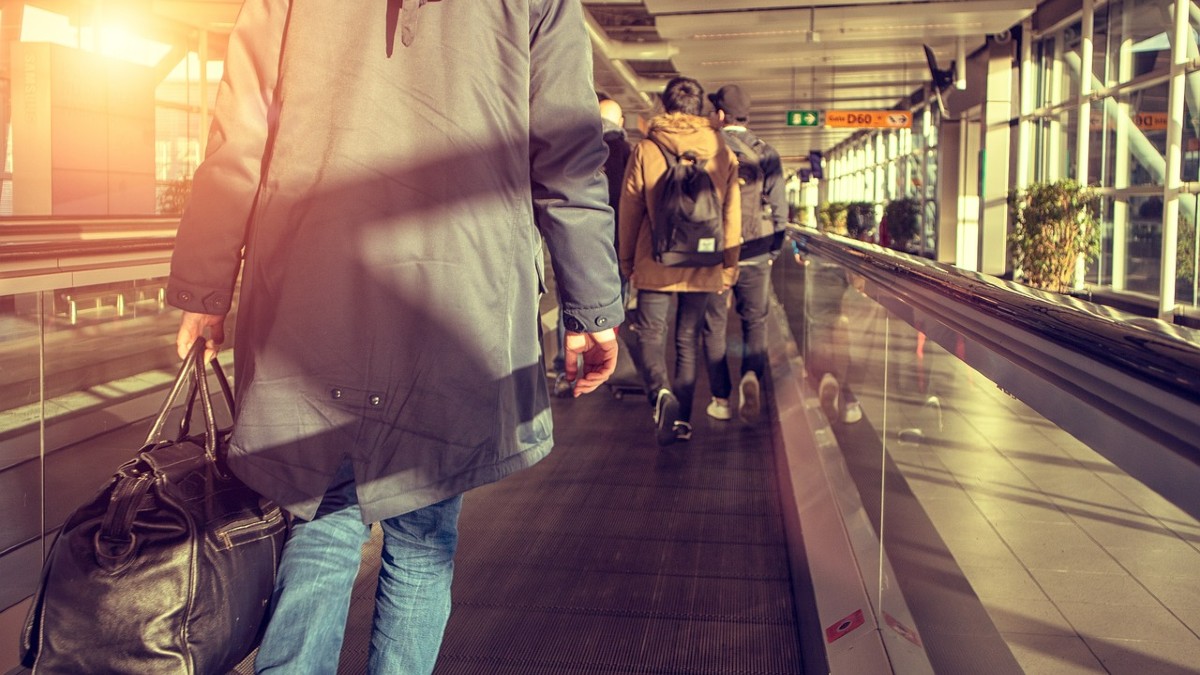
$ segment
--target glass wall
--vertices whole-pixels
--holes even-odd
[[[1164,226],[1170,210],[1164,202],[1169,161],[1176,152],[1180,160],[1179,180],[1186,185],[1197,181],[1200,164],[1200,140],[1197,130],[1200,108],[1200,77],[1195,60],[1200,14],[1191,3],[1172,0],[1114,0],[1096,4],[1092,26],[1083,26],[1079,20],[1035,37],[1033,65],[1037,96],[1034,104],[1030,176],[1038,182],[1070,177],[1097,187],[1104,198],[1101,255],[1087,267],[1086,283],[1092,287],[1133,294],[1161,302]],[[1177,245],[1171,255],[1175,256],[1175,298],[1162,305],[1196,305],[1196,248],[1195,223],[1200,209],[1193,189],[1187,188],[1178,197]],[[1181,54],[1182,133],[1177,145],[1170,144],[1172,53]],[[1184,42],[1176,46],[1173,26],[1176,6],[1190,13]],[[1082,101],[1089,100],[1087,146],[1082,148],[1077,134]],[[1090,64],[1082,65],[1083,39],[1089,27],[1092,34]],[[1085,168],[1077,161],[1085,150],[1088,161]]]
[[[69,15],[30,5],[13,4],[4,16],[5,34],[16,41],[2,44],[8,58],[21,66],[12,68],[11,109],[24,114],[0,114],[0,125],[5,130],[4,164],[0,179],[0,216],[91,216],[178,213],[181,195],[186,196],[191,175],[199,164],[207,131],[207,113],[214,101],[223,65],[219,49],[210,50],[205,36],[189,26],[130,21],[119,13],[77,10]],[[46,122],[52,117],[72,124]]]
[[[223,64],[219,61],[209,61],[203,64],[197,51],[189,51],[184,59],[156,89],[156,108],[155,163],[157,190],[157,212],[167,214],[180,214],[183,200],[190,191],[190,181],[203,156],[204,136],[207,132],[208,120],[204,111],[212,109]]]
[[[1083,23],[1083,2],[1075,15],[1038,33],[1027,26],[1021,37],[1031,52],[1026,87],[1014,87],[1014,110],[1027,110],[1025,117],[1013,113],[1014,141],[1030,149],[1026,154],[1013,147],[1010,157],[1025,157],[1027,164],[1010,172],[1023,180],[1046,182],[1069,179],[1093,185],[1103,196],[1101,252],[1085,269],[1086,291],[1114,292],[1148,307],[1158,302],[1161,312],[1170,313],[1176,305],[1196,307],[1200,299],[1196,270],[1200,259],[1195,227],[1200,214],[1200,47],[1200,9],[1185,0],[1096,0],[1089,25]],[[937,109],[914,111],[913,129],[864,131],[829,152],[833,168],[827,199],[832,202],[869,201],[880,210],[888,201],[905,196],[919,199],[923,231],[921,252],[929,253],[935,247],[937,217]],[[978,198],[968,177],[958,191],[961,205]],[[1177,42],[1175,23],[1175,7],[1187,13]],[[1164,260],[1164,243],[1173,235],[1175,243]],[[1171,263],[1173,279],[1162,279],[1165,263]],[[1181,134],[1173,141],[1169,131],[1175,119]],[[1177,160],[1180,173],[1166,176]],[[1020,91],[1029,91],[1030,101],[1020,101]],[[983,228],[1008,226],[985,221]],[[971,58],[987,58],[987,49]],[[1173,297],[1159,298],[1166,288]],[[967,117],[964,124],[982,124]]]
[[[917,237],[910,252],[931,256],[936,247],[937,199],[937,163],[938,113],[932,106],[924,105],[913,111],[912,128],[865,130],[829,152],[830,171],[826,202],[835,203],[867,202],[873,207],[875,222],[879,223],[889,202],[901,199],[915,199],[920,224],[917,231],[924,234]],[[870,240],[879,244],[881,231],[877,228]]]

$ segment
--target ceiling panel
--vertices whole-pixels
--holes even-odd
[[[583,0],[593,37],[596,87],[623,103],[631,120],[655,113],[657,95],[670,77],[681,74],[696,78],[711,92],[727,83],[738,83],[749,92],[754,103],[752,126],[787,156],[803,157],[809,149],[827,149],[852,134],[854,130],[786,127],[787,110],[889,109],[906,101],[930,80],[922,45],[929,45],[944,68],[960,53],[969,54],[983,45],[987,34],[1000,33],[1019,23],[1035,9],[1038,0],[819,0],[819,4],[780,0]],[[126,0],[152,6],[155,16],[218,34],[228,33],[242,0]]]
[[[917,3],[895,3],[888,5],[862,5],[731,12],[712,11],[724,3],[712,2],[704,13],[655,16],[655,23],[659,36],[664,39],[718,39],[741,36],[767,36],[777,34],[803,34],[810,30],[837,40],[922,37],[930,30],[952,31],[956,34],[979,36],[1007,29],[1032,9],[1032,1],[1026,8],[1014,7],[1013,0],[968,0],[955,2]]]
[[[643,30],[635,39],[642,48],[655,50],[659,56],[656,71],[645,70],[635,58],[625,59],[609,93],[635,112],[646,115],[655,113],[654,101],[668,77],[678,74],[694,77],[710,91],[732,82],[744,86],[753,100],[751,126],[788,157],[803,158],[809,149],[828,149],[856,132],[852,129],[787,127],[787,110],[885,110],[904,104],[931,80],[922,45],[929,45],[943,69],[960,54],[969,54],[985,45],[987,35],[1005,32],[1033,12],[1038,0],[820,0],[819,4],[779,0],[652,0],[611,2],[583,0],[597,22],[596,39],[625,51],[609,34],[607,22],[637,23]],[[662,53],[668,53],[673,72],[663,70]],[[644,29],[653,24],[654,36]]]
[[[653,13],[657,15],[676,13],[696,13],[712,11],[751,10],[804,7],[817,4],[813,2],[797,2],[793,0],[645,0],[644,4]],[[822,7],[848,5],[873,5],[898,4],[896,0],[823,0],[819,3]],[[908,4],[935,3],[943,0],[914,0]]]

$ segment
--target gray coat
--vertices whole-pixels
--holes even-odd
[[[418,509],[533,464],[551,449],[551,420],[538,331],[537,305],[543,277],[540,233],[551,253],[569,329],[592,332],[616,326],[622,319],[611,210],[601,169],[606,157],[591,71],[592,61],[579,0],[518,0],[406,2],[378,2],[247,0],[233,29],[205,161],[196,173],[191,201],[180,225],[168,288],[169,303],[192,312],[227,313],[241,271],[235,350],[238,413],[231,445],[230,467],[247,483],[303,518],[311,518],[343,457],[352,458],[365,523]]]

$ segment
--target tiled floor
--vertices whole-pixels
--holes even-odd
[[[939,533],[1022,668],[1029,673],[1065,674],[1084,673],[1175,674],[1200,673],[1200,523],[1008,394],[931,341],[923,346],[927,378],[922,387],[905,387],[905,383],[921,382],[911,371],[915,331],[896,319],[885,322],[883,310],[850,290],[845,308],[852,326],[851,353],[864,367],[853,383],[867,419],[887,442],[886,451]],[[881,373],[885,355],[892,375],[886,404]],[[925,405],[930,395],[937,395],[938,405]]]

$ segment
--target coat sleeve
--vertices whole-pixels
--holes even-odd
[[[555,274],[566,329],[573,331],[592,332],[617,326],[624,318],[614,244],[613,211],[609,204],[603,169],[608,150],[603,138],[599,109],[593,86],[591,52],[580,3],[576,0],[542,0],[533,18],[530,39],[530,166],[535,218],[548,248]]]
[[[219,87],[205,158],[195,174],[190,200],[181,220],[171,264],[166,298],[172,305],[189,311],[211,314],[226,314],[230,308],[233,290],[240,267],[247,227],[257,196],[265,154],[284,30],[290,6],[289,0],[248,0],[242,7],[230,36],[223,77]]]

